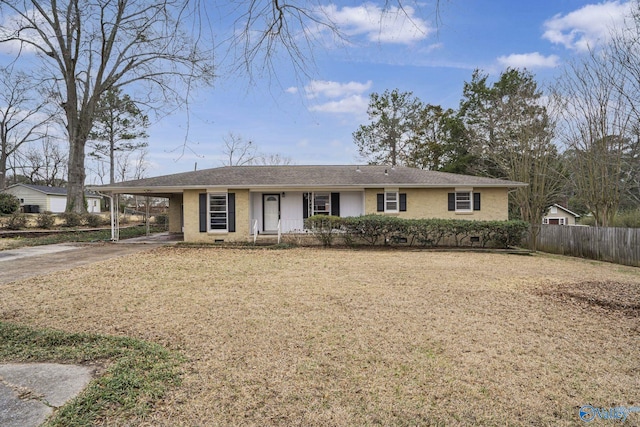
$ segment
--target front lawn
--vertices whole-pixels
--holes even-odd
[[[638,379],[640,326],[640,269],[563,257],[434,252],[417,250],[327,250],[307,248],[284,250],[170,247],[3,286],[0,320],[75,333],[114,335],[155,342],[184,355],[182,385],[171,388],[163,399],[153,402],[151,413],[108,418],[104,423],[157,426],[264,425],[344,426],[367,425],[580,425],[579,407],[589,404],[597,407],[640,406],[640,383]],[[631,413],[627,422],[640,423],[640,413]]]

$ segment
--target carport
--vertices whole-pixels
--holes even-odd
[[[147,229],[147,233],[146,240],[149,240],[150,202],[150,198],[163,198],[168,200],[168,207],[169,229],[164,238],[158,238],[159,240],[172,241],[182,240],[184,223],[182,199],[182,189],[171,189],[145,188],[137,187],[129,188],[116,185],[108,185],[92,187],[87,187],[91,190],[94,191],[110,200],[110,215],[111,241],[116,242],[120,240],[120,204],[121,196],[136,196],[145,198],[145,218]],[[140,242],[143,238],[138,239],[132,239],[132,242]]]

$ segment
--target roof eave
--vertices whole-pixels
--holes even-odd
[[[114,186],[86,187],[90,190],[100,192],[110,192],[120,194],[128,194],[133,193],[137,194],[152,193],[181,193],[187,190],[234,189],[234,190],[243,189],[255,190],[276,189],[282,189],[290,191],[297,189],[300,190],[336,189],[347,190],[357,190],[375,188],[393,187],[410,188],[447,188],[462,187],[485,188],[512,188],[529,186],[525,183],[517,183],[509,182],[488,184],[490,183],[475,183],[462,182],[458,183],[426,184],[414,183],[376,183],[347,185],[323,184],[322,183],[303,185],[297,184],[255,184],[225,185],[195,185],[173,186],[130,186],[126,187],[118,186]]]

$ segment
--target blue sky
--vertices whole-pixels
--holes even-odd
[[[359,162],[352,135],[359,125],[367,123],[368,94],[396,88],[412,92],[424,102],[454,108],[459,105],[463,84],[470,79],[474,69],[479,68],[495,76],[508,67],[527,68],[535,74],[540,84],[551,81],[571,57],[584,54],[585,49],[607,39],[610,26],[621,22],[630,5],[622,1],[540,0],[533,2],[506,0],[479,1],[465,0],[440,1],[440,22],[435,21],[433,3],[420,3],[420,9],[407,8],[411,22],[403,15],[389,12],[384,25],[373,24],[383,3],[349,3],[345,5],[327,3],[327,8],[341,28],[350,35],[351,45],[326,43],[314,51],[314,64],[307,79],[293,73],[285,63],[276,70],[278,79],[259,78],[251,84],[245,75],[221,76],[213,89],[200,91],[192,104],[187,141],[190,148],[182,154],[181,146],[186,136],[185,115],[175,115],[156,124],[150,129],[149,175],[192,170],[197,162],[199,169],[221,165],[222,139],[231,132],[255,143],[261,152],[277,153],[291,158],[294,164],[350,164]]]
[[[286,155],[295,164],[352,164],[360,162],[351,134],[361,125],[367,123],[366,111],[370,93],[396,89],[410,91],[425,103],[458,108],[464,82],[470,80],[474,69],[479,68],[495,77],[508,67],[526,68],[535,74],[540,84],[552,81],[567,61],[608,38],[613,25],[620,24],[629,10],[628,1],[542,0],[533,1],[510,0],[440,0],[440,16],[436,23],[434,0],[410,3],[403,12],[389,9],[380,24],[383,0],[359,3],[353,0],[337,3],[319,0],[323,13],[328,15],[349,38],[348,42],[336,43],[325,30],[313,33],[317,41],[307,75],[293,72],[286,58],[275,62],[275,74],[268,76],[255,75],[252,81],[245,74],[229,73],[223,46],[218,52],[220,66],[215,87],[199,90],[192,99],[188,117],[184,110],[155,122],[150,129],[147,177],[193,170],[220,166],[222,162],[223,139],[231,133],[254,142],[261,153]],[[233,30],[229,16],[217,6],[212,11],[212,24],[218,40],[226,40]]]

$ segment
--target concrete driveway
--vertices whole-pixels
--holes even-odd
[[[43,423],[53,411],[78,394],[88,383],[92,377],[91,369],[83,366],[37,363],[32,364],[0,364],[0,427],[36,427]],[[29,247],[11,250],[0,251],[0,294],[2,285],[56,271],[68,269],[148,250],[171,243],[170,240],[157,235],[150,238],[131,239],[122,243],[104,243],[78,244],[70,243]]]
[[[150,238],[140,238],[127,240],[116,243],[68,243],[28,247],[17,249],[0,251],[0,285],[15,281],[22,280],[56,271],[68,269],[96,262],[144,251],[175,242],[161,235],[157,235]]]

